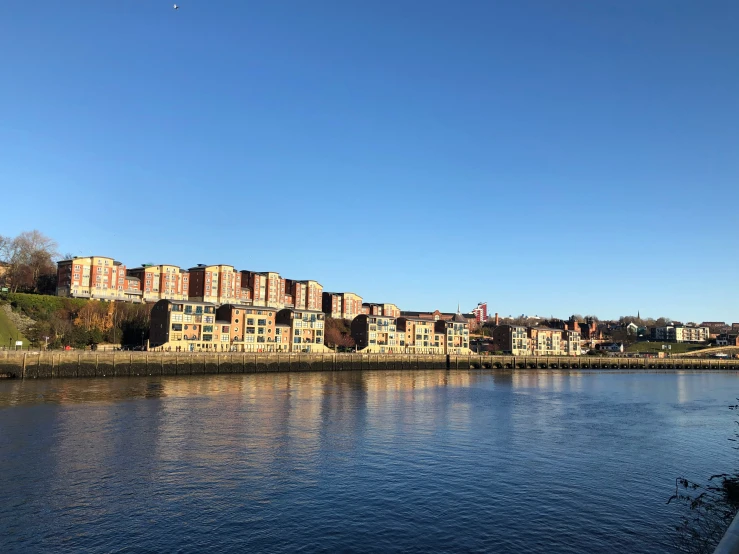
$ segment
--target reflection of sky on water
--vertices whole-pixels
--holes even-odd
[[[62,540],[81,549],[99,549],[123,539],[151,550],[172,550],[178,543],[156,543],[165,534],[189,540],[234,541],[235,545],[289,552],[307,540],[304,529],[333,525],[336,549],[352,549],[351,537],[368,537],[359,522],[384,530],[390,546],[433,543],[454,550],[444,537],[466,537],[465,550],[486,549],[484,536],[496,536],[512,552],[537,545],[536,533],[544,529],[560,547],[580,535],[598,544],[591,527],[627,529],[641,540],[623,545],[622,552],[649,551],[649,536],[662,536],[672,521],[664,504],[678,474],[700,479],[731,466],[734,453],[726,440],[733,432],[732,416],[726,408],[736,397],[737,374],[692,372],[484,371],[409,371],[331,372],[152,378],[0,382],[0,484],[9,501],[0,510],[0,525],[28,549],[52,549]],[[294,543],[270,543],[279,534],[296,538]],[[224,525],[232,530],[213,537],[207,530]]]

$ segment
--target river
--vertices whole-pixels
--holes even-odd
[[[735,469],[736,452],[728,441],[737,425],[729,408],[739,394],[738,372],[659,372],[516,370],[437,371],[294,372],[290,373],[186,377],[1,381],[0,391],[0,552],[418,552],[647,553],[670,552],[677,515],[675,505],[666,505],[679,475],[702,481],[712,474]]]

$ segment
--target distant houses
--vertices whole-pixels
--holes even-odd
[[[493,350],[518,356],[579,356],[581,352],[581,336],[579,332],[571,329],[561,329],[539,326],[529,327],[505,324],[496,326],[493,330],[492,339]]]
[[[650,334],[652,340],[658,341],[682,343],[685,342],[704,342],[710,339],[710,331],[708,327],[696,326],[691,326],[679,324],[657,327],[651,327]]]

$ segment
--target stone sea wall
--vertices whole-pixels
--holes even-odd
[[[372,370],[475,369],[620,369],[624,370],[675,369],[739,370],[739,360],[698,359],[678,358],[672,359],[596,357],[529,357],[462,355],[362,354],[212,353],[134,352],[107,352],[73,351],[27,352],[5,351],[0,353],[0,377],[25,379],[50,378],[220,374],[270,372]]]

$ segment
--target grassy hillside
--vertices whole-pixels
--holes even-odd
[[[12,293],[0,295],[0,301],[10,305],[14,313],[30,318],[35,323],[26,330],[29,339],[35,340],[37,344],[44,344],[47,336],[49,348],[59,348],[68,345],[75,347],[83,347],[93,344],[122,341],[123,344],[140,344],[142,334],[148,334],[149,330],[151,305],[122,302],[111,303],[105,301],[65,298],[50,295]],[[0,322],[0,341],[0,345],[7,346],[10,338],[14,343],[16,328],[5,316]]]
[[[654,353],[663,351],[668,352],[674,355],[681,354],[697,350],[703,349],[707,346],[703,344],[679,343],[657,342],[645,342],[638,342],[630,345],[625,349],[628,352]],[[663,350],[662,345],[667,345],[671,346],[671,350]]]
[[[13,324],[8,318],[6,313],[0,303],[0,347],[14,346],[16,340],[22,340],[24,343],[24,347],[28,346],[28,341],[25,336],[19,333],[15,326]]]
[[[12,293],[4,296],[14,309],[37,321],[42,321],[47,320],[53,315],[61,310],[65,310],[70,313],[75,313],[84,307],[89,301],[85,299],[77,299],[65,298],[48,295],[27,294],[21,293]]]

